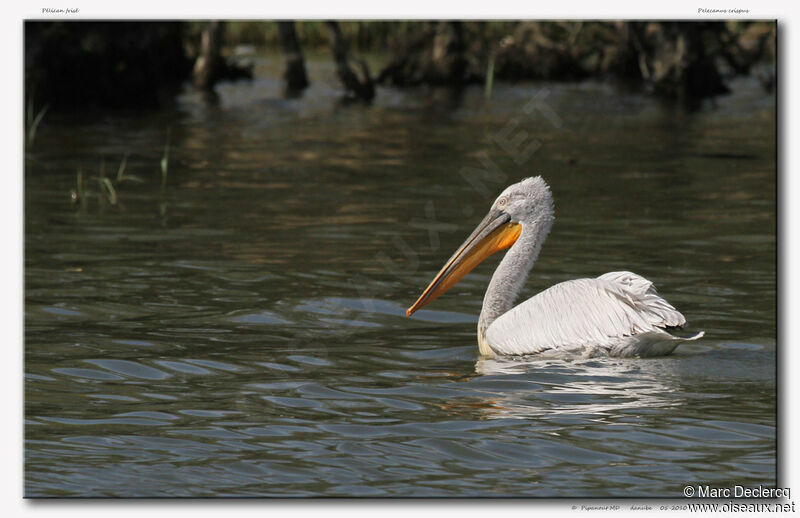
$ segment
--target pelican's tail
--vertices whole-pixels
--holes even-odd
[[[659,330],[635,335],[630,337],[626,337],[610,347],[608,351],[609,356],[622,357],[655,357],[669,355],[680,345],[684,342],[697,340],[705,335],[703,331],[689,337],[683,337],[675,336],[665,331]]]
[[[613,284],[620,288],[630,302],[637,307],[640,313],[656,330],[634,335],[611,349],[610,354],[614,356],[629,356],[646,357],[661,356],[670,354],[683,342],[696,340],[704,336],[703,330],[689,337],[672,335],[671,331],[684,328],[687,324],[685,317],[667,301],[659,295],[652,282],[634,273],[624,271],[607,273],[599,277],[599,279]]]

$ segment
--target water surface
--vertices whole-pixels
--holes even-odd
[[[220,85],[217,105],[187,92],[172,110],[48,115],[25,162],[25,496],[680,496],[683,485],[774,485],[776,481],[775,172],[775,104],[753,79],[736,80],[733,93],[693,113],[600,83],[496,85],[490,102],[479,88],[461,91],[380,89],[374,106],[340,106],[333,71],[326,63],[312,64],[313,86],[301,100],[282,100],[275,62],[264,61],[255,81]],[[534,173],[544,175],[554,193],[557,220],[523,294],[525,298],[557,282],[626,268],[650,279],[705,337],[659,359],[551,358],[478,359],[474,330],[484,290],[498,258],[494,256],[438,301],[408,320],[403,314],[505,186]],[[127,153],[127,173],[143,180],[117,183],[115,206],[98,194],[101,163],[112,180]],[[79,166],[92,194],[84,207],[69,200]],[[510,131],[531,154],[525,161],[498,137]],[[169,131],[169,174],[162,190],[159,167]],[[494,177],[475,183],[474,169],[486,169],[487,159],[496,167]]]

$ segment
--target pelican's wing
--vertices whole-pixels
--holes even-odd
[[[681,328],[687,324],[683,315],[657,293],[655,286],[652,282],[632,272],[623,271],[621,272],[610,272],[600,276],[597,280],[608,282],[611,287],[615,289],[648,318],[648,320],[652,325],[660,328],[677,327]]]
[[[647,348],[656,347],[656,341],[669,343],[679,339],[666,332],[665,328],[682,327],[687,321],[673,306],[658,295],[652,283],[640,276],[629,272],[612,272],[595,279],[578,279],[558,284],[538,294],[501,316],[490,325],[486,332],[486,340],[497,354],[534,354],[550,349],[579,349],[589,347],[619,348],[624,338],[634,350],[616,351],[622,355],[649,355]],[[657,347],[661,354],[666,354],[676,347],[677,342],[666,347],[663,343]]]

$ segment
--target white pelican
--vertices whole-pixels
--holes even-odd
[[[486,292],[478,324],[478,350],[483,356],[539,354],[545,351],[554,352],[571,351],[590,356],[598,353],[613,356],[657,356],[670,354],[682,341],[699,339],[703,333],[687,338],[675,337],[666,330],[683,327],[686,323],[684,316],[658,294],[652,282],[632,272],[611,272],[594,279],[576,279],[554,285],[517,306],[513,306],[550,230],[554,218],[552,197],[549,187],[541,177],[532,177],[510,186],[495,200],[488,214],[448,261],[418,299],[405,313],[409,316],[447,291],[486,258],[497,251],[509,249],[493,275]]]

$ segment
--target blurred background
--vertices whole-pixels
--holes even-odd
[[[305,63],[306,54],[317,60],[323,52],[336,67],[346,98],[371,101],[377,86],[447,85],[455,87],[484,83],[488,97],[494,80],[557,80],[614,79],[663,97],[689,102],[729,92],[727,80],[738,75],[749,75],[755,65],[770,65],[755,72],[767,91],[775,84],[776,26],[774,22],[743,21],[729,22],[561,21],[469,21],[307,21],[303,22],[201,21],[193,22],[27,22],[26,27],[26,93],[29,102],[59,106],[150,106],[177,90],[190,78],[199,89],[211,90],[218,81],[254,77],[255,54],[282,54],[286,63],[282,72],[286,96],[299,96],[310,85]]]
[[[345,21],[25,22],[25,496],[681,496],[684,484],[772,486],[776,483],[776,26],[775,22],[560,21]],[[446,295],[408,320],[403,313],[482,217],[503,187],[531,175],[542,175],[554,191],[556,222],[523,292],[524,299],[558,282],[625,269],[644,276],[706,336],[661,359],[519,358],[484,360],[477,356],[475,329],[484,291],[500,255],[489,259]]]

